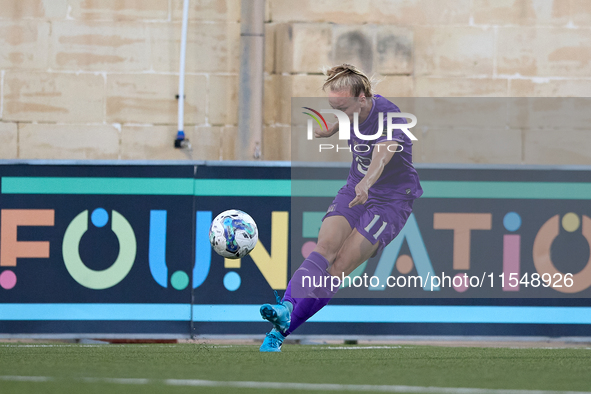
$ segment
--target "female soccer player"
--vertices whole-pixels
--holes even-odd
[[[332,288],[331,276],[343,277],[348,275],[370,257],[376,254],[395,238],[404,226],[411,212],[414,200],[422,195],[418,175],[412,164],[412,142],[400,129],[395,129],[389,141],[384,123],[384,134],[375,140],[366,140],[358,138],[353,131],[354,114],[358,113],[359,132],[364,135],[375,135],[379,129],[379,112],[383,113],[383,122],[387,122],[387,112],[400,112],[398,107],[383,97],[373,94],[370,79],[355,66],[344,64],[327,70],[323,89],[328,92],[329,102],[332,107],[347,114],[351,122],[350,144],[353,159],[346,185],[340,189],[324,217],[319,233],[317,246],[293,275],[287,287],[283,300],[278,299],[276,305],[266,304],[260,308],[261,317],[273,323],[274,328],[269,332],[260,348],[260,352],[280,352],[282,343],[286,337],[328,303],[337,290]],[[327,131],[315,130],[316,137],[329,137],[338,131],[338,122]],[[318,279],[324,280],[325,287],[306,287],[303,282],[303,276],[315,279],[315,283],[320,283]],[[396,117],[393,123],[406,123],[406,119]],[[369,146],[358,149],[354,148],[361,144]]]

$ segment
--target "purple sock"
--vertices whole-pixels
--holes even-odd
[[[296,329],[326,305],[338,290],[336,283],[334,289],[330,274],[327,271],[329,263],[323,256],[316,252],[312,252],[293,275],[287,287],[283,300],[292,303],[293,308],[290,327],[284,335],[288,335]]]

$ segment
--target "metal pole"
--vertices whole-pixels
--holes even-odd
[[[241,43],[239,89],[238,140],[236,146],[235,159],[240,160],[260,159],[262,155],[263,100],[264,66],[264,22],[265,0],[241,0]]]
[[[185,140],[184,125],[184,90],[185,70],[186,48],[188,24],[189,4],[189,0],[184,0],[183,7],[182,32],[181,37],[180,60],[178,98],[178,118],[177,137],[174,146],[178,148],[183,147],[183,141]]]

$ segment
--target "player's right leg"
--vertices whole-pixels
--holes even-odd
[[[325,217],[321,226],[318,239],[318,243],[313,252],[309,254],[299,268],[294,272],[286,290],[284,301],[292,304],[295,308],[300,300],[312,298],[332,298],[329,290],[316,284],[325,283],[325,280],[329,275],[327,271],[329,266],[333,262],[342,246],[353,230],[349,222],[345,217],[338,215]]]
[[[327,270],[336,257],[343,244],[353,230],[354,225],[365,211],[363,205],[349,208],[348,205],[355,195],[354,189],[346,185],[338,193],[322,223],[316,248],[304,261],[293,275],[287,287],[283,300],[274,305],[266,304],[262,306],[260,311],[263,318],[273,323],[275,329],[267,334],[265,341],[261,347],[260,351],[278,351],[284,338],[328,303],[338,288],[333,289],[330,283],[328,287],[312,287],[309,282],[316,278],[316,283],[329,277]],[[308,279],[308,286],[304,285],[304,279]]]
[[[330,216],[323,221],[319,234],[318,243],[315,249],[295,272],[288,285],[283,302],[276,296],[276,304],[264,304],[260,309],[261,316],[273,324],[274,328],[267,336],[260,349],[262,351],[279,351],[284,338],[288,335],[288,331],[291,325],[292,313],[297,307],[294,324],[294,329],[309,318],[310,311],[313,315],[317,310],[318,298],[330,299],[331,295],[322,293],[315,296],[309,292],[316,289],[305,288],[301,285],[305,276],[320,277],[328,276],[326,269],[335,258],[343,243],[349,236],[352,230],[347,220],[342,216]]]
[[[300,298],[306,297],[308,294],[300,290],[303,277],[312,274],[322,274],[335,259],[344,242],[353,231],[347,220],[342,216],[329,216],[323,222],[319,234],[317,246],[300,267],[294,274],[288,285],[286,292],[287,298],[283,300],[288,304],[284,304],[278,297],[276,291],[276,305],[264,304],[260,309],[261,316],[265,319],[273,323],[276,330],[280,332],[285,332],[289,327],[289,318],[294,306],[296,302],[292,297]]]

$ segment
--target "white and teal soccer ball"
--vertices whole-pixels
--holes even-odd
[[[249,214],[239,210],[228,210],[219,214],[213,221],[210,227],[209,236],[210,242],[214,251],[225,258],[234,259],[238,259],[244,257],[252,251],[256,245],[258,240],[258,230],[255,222]]]

